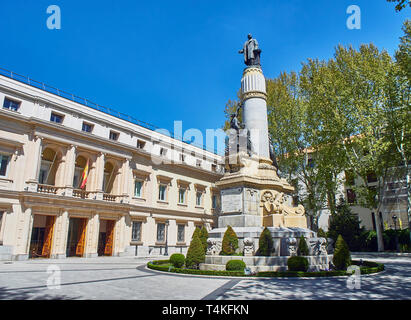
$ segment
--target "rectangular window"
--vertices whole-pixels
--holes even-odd
[[[177,242],[182,243],[185,241],[185,225],[181,224],[178,224],[177,237]]]
[[[202,161],[197,159],[196,161],[196,165],[197,167],[201,167],[202,165]]]
[[[84,132],[91,133],[93,129],[93,125],[85,122],[83,122],[82,127],[82,131]]]
[[[112,131],[110,131],[109,135],[109,139],[112,140],[117,141],[119,136],[119,133]]]
[[[166,156],[167,152],[167,149],[163,148],[160,148],[160,155],[162,156]]]
[[[196,206],[202,206],[202,197],[203,193],[201,192],[197,192],[196,195]]]
[[[354,190],[352,189],[347,189],[347,200],[349,204],[355,204],[356,202],[356,194]]]
[[[180,154],[180,160],[181,162],[185,162],[185,155],[184,154]]]
[[[141,232],[142,222],[138,221],[133,221],[132,224],[132,241],[141,241]]]
[[[166,185],[164,185],[160,184],[159,187],[159,200],[164,201],[166,201]]]
[[[141,198],[142,196],[142,190],[143,182],[139,180],[135,180],[134,196],[137,197]]]
[[[144,149],[146,142],[141,140],[137,140],[137,148],[140,149]]]
[[[157,242],[165,242],[165,224],[163,223],[158,223],[157,226]]]
[[[212,209],[216,209],[217,207],[217,195],[213,194],[215,195],[212,195]]]
[[[7,98],[4,99],[3,107],[4,109],[8,109],[13,111],[17,111],[19,108],[21,103]]]
[[[185,204],[186,200],[185,197],[186,191],[187,190],[183,188],[179,188],[179,203],[181,204]]]
[[[50,121],[53,122],[58,123],[62,123],[64,118],[64,117],[65,116],[54,113],[51,113]]]
[[[217,165],[216,164],[212,164],[211,167],[212,171],[215,172],[217,171]]]
[[[9,160],[10,157],[8,155],[4,155],[0,154],[0,176],[6,176],[7,172],[7,171]]]

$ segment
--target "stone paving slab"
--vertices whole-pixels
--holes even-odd
[[[361,289],[348,289],[346,277],[322,278],[284,278],[280,279],[270,278],[235,278],[204,276],[182,275],[158,272],[145,268],[146,263],[154,258],[116,257],[92,258],[43,259],[6,263],[0,263],[0,299],[83,299],[106,300],[110,299],[121,300],[196,300],[205,299],[209,300],[222,299],[267,299],[271,300],[288,299],[398,299],[411,300],[411,259],[407,257],[373,258],[372,260],[384,263],[387,270],[379,274],[361,276]],[[47,287],[47,282],[50,276],[46,271],[49,266],[58,267],[61,273],[61,289],[51,289]],[[368,259],[368,256],[352,256],[357,259],[361,257]]]

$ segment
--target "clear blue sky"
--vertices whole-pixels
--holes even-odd
[[[309,58],[327,59],[332,56],[335,46],[339,44],[358,46],[363,43],[373,43],[393,54],[398,45],[403,20],[410,17],[411,10],[407,8],[400,13],[395,12],[394,5],[383,0],[319,0],[311,1],[301,0],[233,1],[229,0],[123,1],[84,1],[3,0],[1,4],[0,35],[0,66],[94,101],[104,106],[108,106],[163,128],[172,129],[174,120],[183,120],[183,131],[190,128],[197,128],[204,132],[207,128],[219,128],[224,123],[223,110],[227,100],[236,96],[244,66],[242,56],[237,53],[250,31],[259,42],[262,50],[262,65],[266,77],[275,77],[282,71],[299,70],[301,63]],[[346,10],[351,3],[360,6],[362,13],[362,30],[349,30],[346,26],[347,15]],[[46,25],[48,6],[54,4],[60,6],[62,22],[61,30],[49,30]]]

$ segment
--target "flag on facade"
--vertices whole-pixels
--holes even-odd
[[[89,159],[87,159],[87,162],[82,174],[82,182],[80,188],[81,189],[83,189],[85,186],[87,181],[89,168]]]

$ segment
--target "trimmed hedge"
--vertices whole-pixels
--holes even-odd
[[[226,270],[229,271],[242,271],[246,268],[246,264],[241,260],[231,260],[226,263]]]
[[[191,269],[177,268],[168,266],[164,266],[165,263],[155,263],[159,261],[152,261],[147,264],[147,267],[150,269],[175,273],[185,274],[206,275],[227,276],[245,276],[244,271],[219,271],[205,270]],[[167,264],[170,261],[166,261]]]
[[[233,255],[235,254],[237,249],[238,249],[238,238],[235,232],[230,225],[229,227],[228,225],[227,229],[224,234],[222,242],[222,251],[221,249],[220,255]]]
[[[351,259],[350,252],[348,246],[341,235],[339,235],[336,242],[335,247],[335,249],[333,259],[333,263],[336,269],[339,270],[347,270],[348,267],[351,263]]]
[[[146,266],[150,269],[167,272],[186,274],[203,275],[230,276],[253,277],[319,277],[342,276],[352,275],[342,270],[312,272],[292,271],[281,271],[275,272],[273,271],[259,272],[255,275],[245,275],[243,271],[216,271],[191,269],[175,268],[169,265],[170,261],[168,260],[158,260],[149,262]],[[385,268],[383,264],[370,261],[362,261],[362,265],[360,261],[352,261],[352,265],[360,265],[361,274],[370,274],[383,271]]]
[[[188,268],[193,268],[198,269],[200,263],[201,263],[205,261],[205,254],[203,246],[198,232],[197,234],[194,234],[189,247],[187,251],[185,263]]]
[[[299,256],[308,256],[309,254],[309,249],[306,241],[304,236],[302,235],[300,238],[298,245],[297,254]]]
[[[203,246],[204,251],[206,254],[208,246],[207,241],[209,235],[207,230],[203,225],[200,231],[200,235],[199,236]]]
[[[309,265],[308,259],[306,257],[298,256],[292,256],[294,257],[290,257],[287,261],[288,271],[299,272],[307,272]]]
[[[274,246],[272,237],[270,232],[268,228],[266,226],[260,235],[259,240],[259,248],[257,254],[259,256],[271,256],[274,250]]]
[[[182,254],[176,253],[171,255],[170,260],[169,260],[172,265],[177,268],[181,268],[185,263],[185,256]]]

